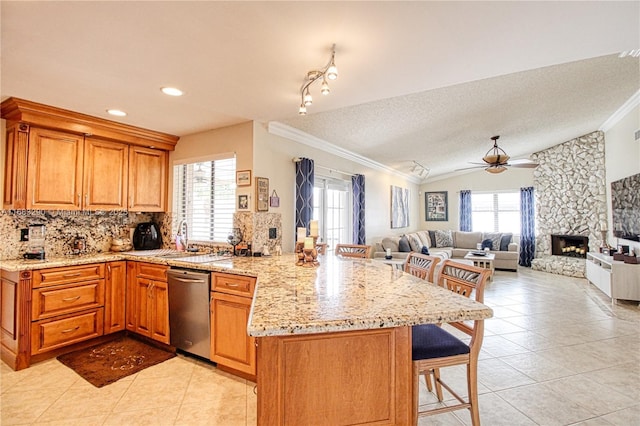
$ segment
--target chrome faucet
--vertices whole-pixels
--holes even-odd
[[[188,251],[188,225],[187,221],[183,219],[184,220],[181,220],[178,226],[178,230],[177,235],[184,237],[182,239],[184,243],[185,249],[185,251]],[[183,232],[183,228],[184,230],[184,235]]]

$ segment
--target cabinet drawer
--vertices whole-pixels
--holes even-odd
[[[137,269],[136,274],[137,277],[145,278],[167,282],[167,271],[169,268],[168,266],[146,263],[137,263],[136,268]]]
[[[31,344],[31,354],[35,355],[65,346],[71,344],[101,336],[103,333],[103,308],[99,308],[94,310],[61,318],[57,317],[54,319],[40,321],[32,323]]]
[[[98,264],[94,264],[66,267],[47,269],[34,271],[33,276],[33,282],[32,286],[35,288],[89,280],[93,279],[94,280],[104,278],[104,266],[103,262]]]
[[[256,278],[251,277],[222,273],[212,273],[212,290],[219,292],[243,296],[252,297],[254,291]]]
[[[85,282],[78,284],[64,285],[52,287],[44,287],[32,290],[32,320],[38,320],[58,315],[67,314],[100,307],[104,306],[104,280],[92,280],[94,281]]]

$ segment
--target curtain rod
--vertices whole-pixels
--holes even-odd
[[[322,165],[316,164],[315,163],[313,167],[320,168],[330,171],[328,172],[334,172],[350,176],[355,176],[358,174],[343,171],[327,167]],[[293,159],[292,157],[292,162],[296,163],[301,161],[301,157],[294,157]]]

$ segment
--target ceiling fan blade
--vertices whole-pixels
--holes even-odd
[[[510,165],[523,164],[538,164],[528,159],[515,159],[515,160],[508,161]]]
[[[539,164],[529,162],[531,163],[524,163],[506,164],[506,166],[516,168],[536,168]]]
[[[483,164],[477,163],[474,164],[481,164],[479,165],[463,168],[457,169],[454,171],[460,171],[474,169],[486,168],[488,166]]]

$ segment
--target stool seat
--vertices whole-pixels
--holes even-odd
[[[469,346],[439,326],[432,324],[412,326],[412,360],[420,360],[445,357],[464,354],[468,354],[470,350]]]

